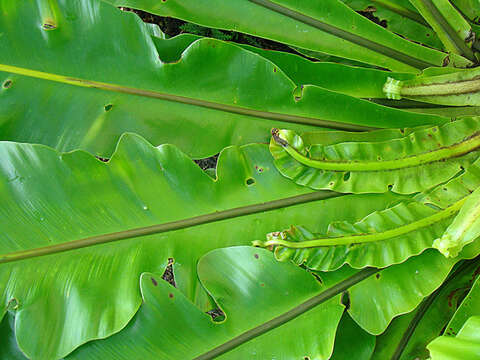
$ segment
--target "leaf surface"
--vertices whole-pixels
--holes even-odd
[[[429,355],[426,345],[438,336],[443,330],[448,322],[455,312],[456,308],[468,289],[472,283],[472,276],[474,277],[479,265],[478,260],[474,260],[467,263],[464,263],[455,269],[444,282],[440,288],[430,295],[413,311],[394,319],[386,331],[377,338],[375,350],[372,360],[394,359],[405,360],[415,359],[424,360],[429,359]]]
[[[153,274],[146,273],[142,275],[141,286],[144,303],[135,317],[125,330],[107,339],[87,344],[72,354],[68,359],[130,359],[134,358],[151,359],[192,359],[258,325],[268,321],[324,290],[325,286],[320,284],[309,274],[289,264],[278,265],[268,251],[245,247],[235,247],[212,251],[201,259],[198,266],[199,277],[209,292],[214,296],[226,315],[226,320],[220,324],[213,323],[209,317],[197,308],[179,291],[173,288]],[[328,359],[332,351],[336,328],[343,312],[343,306],[336,297],[287,323],[219,357],[221,359],[263,359],[272,358],[285,359],[309,357],[313,359]],[[285,339],[280,343],[274,339]],[[292,282],[299,286],[292,287]]]
[[[173,1],[159,2],[152,0],[108,0],[118,6],[122,5],[143,10],[160,15],[174,17],[210,27],[234,30],[270,39],[309,50],[317,51],[387,68],[393,71],[412,72],[431,66],[441,66],[447,54],[412,43],[393,34],[359,15],[339,0],[328,0],[313,3],[290,0],[246,0],[231,2],[203,0]],[[451,62],[461,66],[469,63],[463,58],[457,57]],[[216,8],[212,17],[211,8]]]
[[[293,223],[303,223],[316,230],[318,221],[311,217],[311,213],[325,213],[326,222],[338,218],[353,220],[395,201],[396,196],[352,196],[349,200],[359,202],[355,210],[345,214],[341,200],[331,202],[319,201],[333,194],[309,191],[284,178],[276,171],[266,144],[227,148],[219,157],[215,181],[174,146],[166,145],[155,148],[137,135],[125,135],[112,158],[107,164],[82,151],[62,154],[44,146],[4,142],[0,144],[0,195],[4,203],[0,210],[1,244],[1,261],[27,259],[0,265],[1,298],[4,310],[12,300],[19,304],[16,314],[16,335],[21,349],[28,355],[36,354],[43,359],[62,357],[86,341],[109,336],[123,328],[141,305],[138,278],[142,272],[163,273],[169,258],[174,259],[178,289],[205,312],[213,307],[207,295],[198,285],[196,265],[200,257],[210,250],[235,245],[245,245],[275,229],[287,227]],[[102,244],[103,234],[110,240],[126,240]],[[43,341],[45,332],[51,335],[50,342]],[[141,232],[152,225],[156,231]],[[64,325],[75,321],[75,328]],[[35,257],[46,253],[51,256]]]
[[[479,358],[480,354],[480,316],[473,316],[467,320],[462,328],[456,337],[441,336],[433,341],[428,346],[432,360],[474,360]]]
[[[327,189],[342,192],[364,193],[369,192],[384,192],[390,190],[398,193],[407,194],[425,190],[446,181],[477,159],[476,150],[480,144],[478,138],[479,118],[465,118],[454,122],[446,124],[441,127],[423,128],[402,137],[386,141],[356,141],[332,144],[308,144],[294,132],[289,130],[273,130],[270,145],[270,150],[275,160],[275,164],[281,173],[298,184],[316,189]],[[321,139],[321,133],[315,139]]]
[[[382,106],[310,85],[300,88],[270,61],[236,46],[212,39],[203,39],[192,44],[175,64],[162,63],[151,35],[153,31],[134,14],[123,12],[102,1],[90,0],[75,2],[61,0],[41,1],[39,6],[32,0],[14,4],[8,0],[1,0],[0,30],[3,34],[0,39],[0,139],[5,140],[45,144],[63,151],[82,149],[109,158],[122,132],[135,132],[156,145],[172,142],[190,155],[201,158],[217,153],[226,146],[254,142],[266,142],[271,128],[286,123],[301,132],[319,127],[328,127],[357,130],[394,125],[409,126],[443,123],[447,118],[415,114]]]

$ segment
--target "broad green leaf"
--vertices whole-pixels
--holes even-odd
[[[476,217],[476,212],[467,204],[477,204],[480,181],[479,161],[478,160],[459,175],[446,183],[424,193],[416,195],[413,200],[403,201],[390,208],[374,212],[354,223],[346,221],[337,221],[330,223],[326,231],[316,234],[301,226],[293,226],[287,230],[268,234],[266,241],[254,240],[253,245],[274,249],[275,257],[280,261],[290,260],[311,270],[324,271],[331,271],[348,264],[354,268],[360,268],[371,266],[382,268],[405,261],[409,257],[417,255],[429,248],[435,248],[444,254],[438,243],[440,238],[456,227],[462,229],[462,223],[472,224],[468,220]],[[472,226],[468,231],[468,242],[463,243],[450,257],[456,257],[464,246],[477,238],[478,231]],[[460,225],[456,225],[457,219],[464,219]]]
[[[478,260],[467,263],[465,263],[455,270],[444,282],[441,287],[425,299],[415,311],[401,316],[393,320],[385,332],[377,337],[376,345],[374,354],[371,360],[381,360],[388,359],[409,360],[413,359],[424,360],[429,359],[429,354],[425,346],[440,334],[454,313],[458,303],[461,300],[471,283],[472,278],[478,266]]]
[[[164,145],[156,148],[135,135],[126,135],[122,139],[112,159],[107,164],[82,151],[62,154],[44,146],[4,142],[0,144],[0,195],[3,204],[0,210],[0,226],[2,230],[0,246],[0,279],[3,309],[17,302],[15,328],[20,349],[30,356],[34,354],[43,360],[62,357],[84,342],[109,336],[122,329],[133,316],[141,303],[138,280],[142,272],[162,273],[170,258],[174,258],[178,289],[205,312],[213,307],[198,283],[196,265],[200,257],[213,249],[235,245],[248,245],[252,240],[264,237],[266,233],[300,223],[316,230],[322,225],[310,214],[324,214],[325,225],[336,219],[353,221],[379,208],[386,208],[399,197],[392,195],[346,196],[347,200],[358,204],[346,214],[342,198],[317,201],[335,194],[312,192],[296,185],[276,172],[266,144],[227,148],[219,157],[215,181],[174,146]],[[49,334],[49,342],[44,341],[45,333]]]
[[[465,15],[469,20],[473,22],[473,21],[478,22],[480,15],[480,2],[477,0],[451,0],[451,3]]]
[[[242,0],[225,2],[221,0],[172,0],[161,2],[154,0],[107,0],[112,3],[140,9],[163,16],[171,16],[209,27],[234,30],[277,41],[309,50],[317,51],[387,68],[393,71],[412,72],[431,66],[442,66],[449,57],[444,53],[412,43],[393,34],[356,13],[339,0],[325,0],[318,2],[287,0]],[[453,56],[451,63],[460,66],[466,66],[470,61],[458,56]]]
[[[425,205],[414,202],[403,202],[391,208],[373,213],[356,223],[342,222],[335,222],[331,223],[326,234],[313,234],[303,227],[293,227],[289,230],[268,234],[266,242],[255,242],[256,245],[275,247],[275,257],[281,261],[290,260],[299,265],[303,265],[310,269],[324,271],[329,271],[337,269],[346,263],[355,268],[360,268],[371,266],[383,268],[393,264],[400,263],[412,256],[418,255],[426,249],[433,247],[433,241],[444,232],[464,202],[463,199],[439,212]]]
[[[448,227],[443,235],[434,241],[433,247],[438,249],[443,255],[450,257],[455,257],[462,250],[464,246],[474,241],[480,233],[480,186],[470,195],[453,221]]]
[[[363,11],[371,14],[379,19],[380,23],[393,33],[400,34],[406,38],[443,51],[443,45],[435,33],[423,18],[410,3],[408,0],[341,0],[356,11]]]
[[[299,87],[271,62],[239,47],[211,39],[204,39],[191,44],[176,64],[163,63],[152,39],[152,31],[134,14],[121,11],[103,1],[93,0],[78,1],[40,0],[39,5],[33,0],[17,2],[1,0],[0,34],[0,85],[0,139],[5,140],[45,144],[66,152],[78,148],[109,158],[122,132],[136,132],[156,145],[170,142],[194,157],[210,156],[228,145],[268,141],[268,133],[272,127],[289,124],[297,131],[303,132],[319,126],[358,130],[374,127],[411,126],[442,123],[448,119],[429,115],[421,115],[382,106],[310,85]]]
[[[458,54],[467,58],[474,63],[478,62],[471,48],[474,37],[470,25],[448,0],[409,0],[416,8],[423,17],[431,26],[444,45],[447,51],[451,53]]]
[[[443,283],[454,265],[459,259],[454,260],[446,258],[435,250],[430,249],[417,256],[412,257],[403,263],[386,268],[374,276],[367,279],[349,289],[350,301],[349,315],[365,330],[374,335],[379,335],[385,331],[393,318],[412,311],[428,296]]]
[[[351,318],[348,313],[344,313],[338,326],[335,341],[334,351],[330,359],[331,360],[343,360],[347,359],[364,360],[369,360],[373,352],[375,345],[375,337],[369,334],[359,327]]]
[[[447,326],[445,333],[446,335],[453,336],[459,333],[460,329],[470,316],[480,316],[480,279],[478,271],[480,269],[476,268],[477,271],[471,279],[471,281],[475,281],[471,289],[458,308],[454,316],[451,320]]]
[[[324,145],[323,142],[312,144],[305,143],[301,136],[290,130],[273,130],[270,145],[270,150],[275,160],[275,165],[283,175],[293,180],[298,184],[316,189],[327,189],[342,192],[364,193],[369,192],[384,192],[390,190],[397,193],[406,194],[422,191],[448,180],[462,169],[476,160],[480,138],[477,133],[480,125],[480,118],[465,118],[439,127],[420,129],[402,137],[387,141],[357,141]],[[316,140],[321,139],[322,133],[318,133]]]
[[[403,73],[395,73],[373,69],[363,68],[328,62],[314,62],[294,54],[277,51],[261,49],[256,47],[242,44],[236,45],[255,53],[269,60],[279,67],[287,76],[299,86],[306,84],[319,86],[329,90],[360,98],[384,98],[383,86],[389,77],[397,78],[406,80],[415,78],[415,74]],[[200,36],[189,34],[182,34],[169,39],[154,39],[163,61],[168,62],[174,62],[179,60],[183,51],[195,41],[202,38]]]
[[[425,297],[429,295],[442,284],[454,265],[461,259],[470,259],[476,257],[480,252],[480,242],[477,241],[466,246],[458,258],[446,258],[434,249],[428,249],[419,255],[411,257],[402,263],[388,267],[382,270],[374,277],[364,280],[360,286],[355,286],[348,291],[350,300],[349,313],[362,328],[371,333],[377,335],[382,333],[394,317],[410,312],[416,308]],[[477,163],[468,168],[461,176],[456,177],[434,191],[430,191],[415,198],[418,202],[424,203],[437,209],[448,206],[471,193],[471,187],[477,188],[480,183],[480,171]],[[319,276],[323,274],[334,274],[346,272],[346,276],[350,275],[353,269],[349,272],[344,266],[338,270],[326,273],[318,272]],[[325,223],[319,232],[324,234],[327,230]],[[400,245],[400,251],[405,251]],[[434,238],[430,238],[431,243]]]
[[[436,104],[456,106],[480,106],[480,80],[478,79],[480,72],[479,68],[474,68],[448,74],[440,74],[431,76],[424,74],[415,79],[402,81],[394,78],[389,78],[385,84],[383,89],[388,98],[397,99],[406,98]]]
[[[201,259],[198,266],[199,277],[206,288],[217,300],[218,304],[226,314],[226,320],[220,324],[216,324],[196,307],[179,291],[169,285],[153,274],[144,273],[141,278],[143,304],[138,313],[123,331],[107,339],[87,344],[72,354],[68,359],[193,359],[259,325],[265,323],[327,289],[309,274],[289,264],[277,264],[268,251],[246,247],[235,247],[212,251]],[[218,359],[302,359],[307,356],[311,359],[328,359],[332,351],[336,328],[344,309],[336,297],[275,329],[223,355]]]
[[[473,316],[467,320],[462,328],[456,337],[442,336],[431,342],[427,347],[430,352],[432,360],[475,360],[480,358],[480,316]]]
[[[3,317],[3,319],[0,323],[0,355],[2,359],[15,360],[25,360],[27,359],[23,353],[19,349],[15,339],[14,330],[15,325],[14,322],[14,317],[11,313],[7,312]]]

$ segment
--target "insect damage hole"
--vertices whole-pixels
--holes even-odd
[[[173,286],[176,287],[176,283],[175,281],[173,265],[174,263],[174,259],[172,258],[168,258],[168,263],[162,276],[162,279],[166,281]]]
[[[213,321],[216,322],[221,322],[225,320],[225,314],[220,308],[216,308],[206,312],[206,314],[210,315]]]
[[[56,25],[49,23],[45,23],[41,25],[43,30],[47,30],[47,31],[56,29]]]
[[[10,88],[13,84],[12,80],[6,80],[2,85],[3,88],[6,89]]]
[[[249,178],[247,178],[245,182],[247,186],[251,186],[255,184],[255,179],[251,177]]]
[[[113,106],[112,104],[108,104],[104,106],[104,108],[105,112],[106,112],[110,111],[113,107]]]

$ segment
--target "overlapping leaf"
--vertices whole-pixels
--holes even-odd
[[[467,66],[468,60],[458,56],[452,56],[405,40],[374,24],[351,9],[339,0],[327,0],[319,2],[300,2],[293,0],[243,0],[239,1],[205,0],[171,0],[163,2],[152,0],[108,0],[112,3],[144,10],[163,16],[171,16],[209,27],[234,30],[274,40],[305,49],[321,52],[387,68],[393,71],[412,72],[431,66],[441,66],[447,63],[446,58],[451,59],[450,63],[459,66]]]
[[[414,202],[402,202],[394,207],[373,213],[357,223],[337,222],[330,224],[328,231],[325,235],[313,234],[303,227],[293,227],[289,230],[271,234],[267,237],[266,246],[276,245],[275,255],[278,260],[283,261],[289,259],[299,265],[304,265],[310,269],[325,271],[335,270],[347,263],[356,269],[368,266],[383,267],[402,262],[412,256],[417,255],[433,245],[433,240],[441,236],[452,220],[455,214],[453,210],[447,211],[442,219],[438,221],[438,212],[427,206]]]
[[[0,135],[0,139],[45,144],[64,151],[80,148],[108,158],[122,133],[131,131],[144,136],[154,144],[173,143],[192,156],[199,157],[211,156],[228,145],[267,141],[269,130],[287,123],[300,132],[324,126],[345,129],[364,129],[369,127],[410,126],[443,123],[446,118],[411,113],[382,106],[310,85],[300,88],[270,61],[236,46],[212,39],[199,40],[187,48],[178,63],[164,64],[151,36],[151,28],[145,26],[135,14],[123,12],[102,1],[42,1],[38,7],[34,0],[23,1],[17,4],[4,0],[0,4],[0,72]]]
[[[288,227],[290,223],[303,223],[316,230],[318,220],[312,217],[312,213],[324,213],[327,223],[337,218],[353,221],[377,209],[387,207],[396,196],[349,196],[350,201],[358,201],[357,208],[345,215],[342,203],[339,197],[330,202],[315,201],[331,195],[323,193],[312,193],[284,178],[276,171],[266,145],[254,145],[228,148],[220,155],[216,181],[206,174],[174,146],[166,145],[155,148],[136,135],[124,136],[113,158],[106,164],[83,152],[60,154],[44,146],[1,142],[0,151],[2,155],[0,189],[3,202],[0,212],[2,262],[12,258],[5,253],[23,250],[26,257],[36,256],[46,248],[56,252],[56,245],[73,251],[0,265],[0,278],[3,310],[17,304],[15,327],[19,346],[25,353],[45,359],[61,357],[88,340],[109,336],[123,328],[140,306],[141,300],[138,290],[138,278],[142,272],[163,272],[169,258],[173,258],[179,275],[178,289],[205,311],[212,307],[206,294],[198,285],[195,268],[198,259],[208,251],[221,247],[245,244],[275,229]],[[119,231],[128,236],[130,240],[73,250],[79,246],[76,240]],[[169,232],[136,238],[141,232],[127,233],[122,231],[171,221],[175,224]],[[197,216],[211,213],[207,220],[214,223],[188,222]],[[230,210],[249,205],[247,211]],[[43,342],[45,332],[51,339]],[[232,211],[226,218],[226,210]],[[73,322],[75,326],[65,326]]]
[[[441,237],[435,240],[433,246],[445,255],[455,257],[462,250],[464,246],[474,241],[480,233],[480,186],[470,195],[460,211]]]
[[[162,359],[193,359],[224,343],[250,329],[284,313],[326,289],[325,285],[321,285],[311,275],[291,265],[278,266],[269,252],[247,247],[237,247],[216,250],[203,257],[199,263],[199,275],[202,282],[226,314],[226,320],[219,324],[213,323],[208,315],[201,312],[179,291],[173,288],[153,274],[143,273],[141,280],[143,303],[138,313],[122,332],[107,339],[87,344],[72,354],[68,359]],[[220,359],[265,359],[270,358],[287,359],[308,357],[312,359],[328,359],[332,351],[336,328],[343,311],[343,306],[336,297],[289,322],[223,355]],[[300,285],[292,288],[292,282]]]
[[[478,61],[471,48],[474,38],[471,27],[467,21],[448,0],[430,0],[426,1],[420,0],[410,0],[411,3],[434,30],[444,45],[447,51],[464,56],[474,63]]]
[[[430,343],[427,347],[430,352],[431,358],[433,360],[475,360],[479,358],[480,354],[480,316],[473,316],[467,320],[462,328],[456,337],[441,336]]]
[[[388,79],[384,86],[384,91],[389,98],[396,99],[407,98],[437,104],[457,106],[480,106],[480,80],[478,79],[480,72],[478,68],[474,68],[447,74],[423,74],[414,79],[402,81],[394,76]]]
[[[388,141],[356,141],[324,145],[323,143],[309,144],[293,131],[287,130],[274,130],[270,145],[271,152],[275,160],[275,164],[281,173],[298,184],[316,189],[327,189],[342,192],[360,193],[393,191],[398,193],[407,194],[422,191],[446,181],[473,162],[478,156],[476,150],[480,144],[478,132],[480,125],[480,118],[466,118],[438,127],[420,129],[405,136]],[[323,134],[314,137],[319,140]],[[374,139],[375,133],[372,133],[370,139]]]
[[[271,50],[267,50],[243,44],[236,45],[255,53],[272,62],[276,65],[293,81],[299,86],[308,84],[322,87],[329,90],[360,98],[386,98],[382,88],[389,77],[406,80],[415,78],[415,74],[407,73],[395,73],[374,69],[363,68],[330,62],[314,62],[294,54]],[[182,54],[186,48],[202,37],[192,34],[182,34],[169,39],[153,38],[162,60],[166,62],[175,62],[181,59]]]
[[[445,330],[445,335],[454,336],[458,334],[460,330],[463,325],[470,317],[475,316],[480,316],[480,281],[479,272],[480,268],[477,266],[476,272],[471,279],[474,283],[470,290],[459,306],[454,315],[448,324]]]
[[[465,218],[465,213],[469,213],[468,219],[475,216],[476,212],[472,212],[471,205],[478,202],[476,192],[480,185],[479,167],[480,163],[478,160],[459,176],[436,188],[415,197],[415,201],[404,201],[390,208],[375,212],[355,223],[337,221],[330,224],[326,233],[315,234],[300,226],[294,226],[289,230],[268,234],[266,242],[258,241],[253,243],[260,246],[274,246],[276,259],[283,261],[289,260],[313,270],[328,271],[337,269],[346,263],[357,269],[368,266],[383,267],[402,262],[412,256],[418,255],[429,248],[438,248],[439,238],[444,238],[444,234],[456,225],[454,220]],[[470,227],[468,240],[451,255],[455,257],[465,245],[474,241],[477,237],[474,227]]]
[[[478,260],[474,260],[466,262],[455,268],[453,273],[445,280],[441,287],[423,301],[417,309],[408,314],[403,315],[393,320],[387,330],[376,339],[375,351],[371,360],[395,359],[404,360],[409,360],[414,359],[425,360],[429,358],[429,354],[426,345],[442,333],[468,288],[472,285],[472,278],[474,279],[479,266]]]
[[[408,0],[383,1],[369,0],[341,0],[355,10],[371,14],[375,17],[377,17],[380,24],[396,34],[400,34],[410,40],[441,50],[443,49],[443,45],[435,33],[424,19],[411,4]]]

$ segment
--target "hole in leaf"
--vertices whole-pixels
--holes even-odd
[[[113,106],[112,104],[108,104],[104,106],[104,108],[105,112],[106,112],[110,111],[113,107]]]
[[[346,172],[343,177],[344,182],[345,181],[348,181],[350,177],[351,173],[350,175],[350,172]]]
[[[52,30],[56,29],[56,25],[49,23],[45,23],[41,25],[44,30]]]
[[[97,159],[103,162],[108,162],[109,160],[108,158],[104,158],[99,156],[95,156]]]
[[[313,272],[311,273],[316,280],[321,284],[323,284],[323,281],[319,275]]]
[[[305,360],[310,360],[310,357],[309,356],[305,356],[304,359]]]
[[[380,273],[378,273],[375,275],[376,279],[380,279],[381,276]]]
[[[393,184],[389,184],[388,186],[388,190],[391,191],[393,188]]]
[[[225,320],[225,316],[224,312],[220,309],[218,308],[216,308],[206,312],[207,314],[211,316],[212,320],[215,322],[220,322]]]
[[[174,260],[173,258],[169,258],[168,261],[168,263],[162,276],[162,279],[166,281],[173,286],[176,287],[173,268]]]
[[[218,160],[219,154],[217,154],[208,158],[201,159],[195,160],[194,161],[202,170],[206,170],[210,168],[216,168]]]
[[[3,85],[3,88],[7,89],[11,87],[13,83],[11,80],[7,80],[3,83],[2,87]]]
[[[17,299],[15,298],[13,298],[9,300],[7,304],[7,310],[12,311],[17,310],[19,306],[19,303]]]
[[[247,178],[246,181],[246,185],[249,186],[254,185],[255,183],[255,179],[253,178]]]

